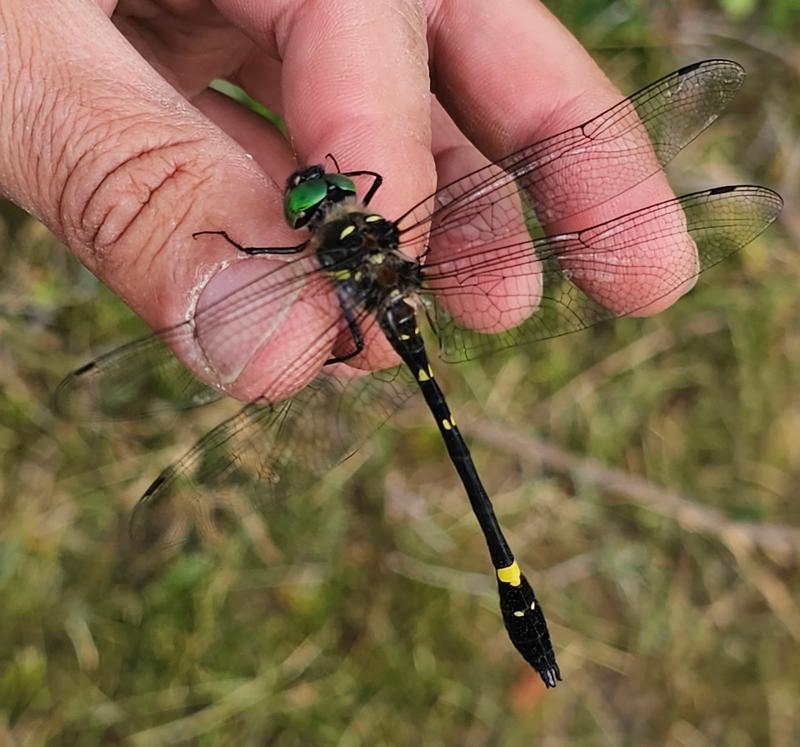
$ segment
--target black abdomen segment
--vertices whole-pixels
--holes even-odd
[[[413,309],[404,301],[398,299],[383,316],[382,325],[389,341],[415,376],[428,406],[436,420],[451,459],[460,477],[484,536],[497,577],[501,613],[511,641],[525,659],[539,674],[548,687],[554,687],[561,676],[552,647],[544,614],[531,586],[521,571],[512,553],[494,512],[491,501],[479,477],[468,447],[455,423],[443,394],[434,378],[423,342],[416,325]]]

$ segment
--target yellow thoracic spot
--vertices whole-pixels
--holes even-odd
[[[345,227],[341,232],[339,238],[341,240],[345,239],[346,237],[350,235],[356,230],[354,225],[351,224]]]
[[[512,586],[519,586],[521,583],[521,572],[516,560],[511,565],[506,567],[497,569],[497,576],[500,581],[511,585]]]
[[[382,216],[378,215],[370,215],[364,218],[365,222],[369,223],[376,222],[382,220]]]
[[[445,419],[442,420],[442,425],[445,430],[451,430],[452,426],[450,420],[449,420],[445,418]]]
[[[347,280],[351,278],[352,274],[350,270],[346,269],[336,270],[330,272],[329,275],[333,278],[337,280]]]
[[[401,340],[406,341],[411,339],[411,336],[407,334],[402,334],[399,336]]]
[[[429,381],[430,377],[427,372],[423,369],[419,369],[417,376],[420,382],[425,381]]]
[[[513,614],[516,617],[524,617],[525,613],[524,611],[518,610],[516,611],[514,611]]]

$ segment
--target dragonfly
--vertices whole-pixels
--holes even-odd
[[[283,261],[179,324],[123,346],[75,370],[60,384],[55,401],[66,412],[102,411],[115,417],[137,417],[153,403],[152,390],[171,408],[194,408],[224,397],[224,385],[205,382],[174,355],[203,334],[206,340],[266,329],[258,343],[267,343],[300,295],[321,299],[337,312],[303,354],[276,364],[274,381],[159,474],[141,497],[131,518],[131,533],[145,542],[180,543],[190,536],[213,537],[226,518],[241,512],[230,495],[245,484],[256,484],[255,510],[302,491],[351,454],[414,393],[420,391],[434,419],[484,537],[497,582],[501,616],[511,642],[549,688],[562,679],[542,606],[506,539],[467,445],[435,376],[427,350],[435,345],[442,360],[454,362],[584,329],[604,320],[636,314],[659,300],[686,289],[701,272],[741,249],[775,220],[783,206],[780,196],[768,188],[746,185],[715,187],[612,216],[598,223],[563,232],[557,228],[592,208],[592,215],[653,175],[717,118],[742,85],[745,72],[736,62],[718,59],[695,63],[669,74],[580,125],[537,142],[457,178],[392,220],[368,207],[384,180],[378,172],[332,170],[318,164],[297,170],[286,182],[285,219],[302,237],[295,246],[260,247],[240,245],[233,232],[216,228],[195,233],[196,240],[226,241],[239,256],[278,256]],[[394,368],[353,375],[349,366],[377,337],[385,340],[397,356]],[[308,385],[288,397],[282,383],[297,380],[321,350],[325,363]],[[361,198],[356,184],[370,182]],[[638,293],[628,291],[642,277]]]

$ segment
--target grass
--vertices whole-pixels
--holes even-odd
[[[724,182],[753,181],[775,185],[788,199],[783,221],[734,260],[709,272],[693,293],[659,318],[617,323],[498,358],[438,369],[506,528],[546,607],[566,681],[546,696],[537,677],[516,658],[502,631],[481,538],[427,414],[415,402],[316,488],[250,518],[224,544],[188,548],[165,559],[135,553],[126,536],[131,506],[148,482],[209,421],[201,411],[145,433],[145,424],[107,429],[59,420],[47,406],[57,380],[91,353],[136,334],[137,322],[49,239],[45,231],[9,206],[3,212],[0,355],[0,743],[24,745],[407,745],[661,745],[792,745],[800,732],[800,615],[798,578],[800,377],[796,178],[791,169],[798,115],[785,91],[797,85],[797,72],[778,57],[792,35],[779,2],[765,15],[748,16],[746,3],[701,15],[695,2],[671,5],[680,25],[663,10],[626,12],[620,3],[564,3],[560,12],[627,90],[691,59],[721,53],[743,61],[753,75],[732,110],[671,169],[680,192]],[[670,33],[681,46],[701,23],[723,33],[700,53],[651,49]]]

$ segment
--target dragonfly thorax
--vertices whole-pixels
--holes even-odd
[[[419,263],[406,257],[399,249],[398,231],[395,224],[379,215],[342,205],[330,210],[327,219],[313,233],[317,254],[321,265],[331,279],[352,297],[360,299],[360,304],[372,309],[384,307],[391,297],[412,295],[420,288],[421,279]]]

